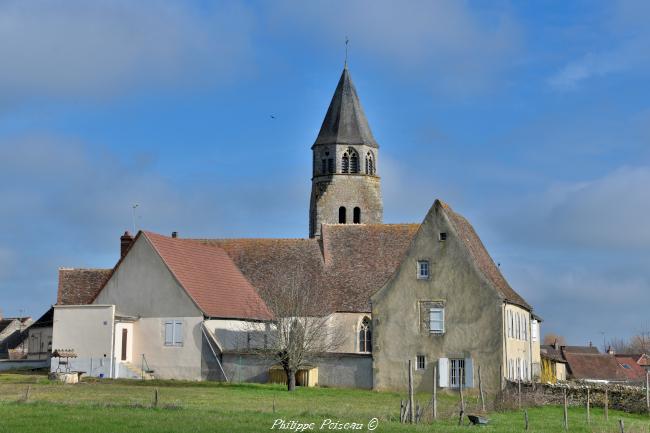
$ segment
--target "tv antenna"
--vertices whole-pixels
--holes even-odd
[[[346,35],[345,40],[345,56],[344,67],[347,68],[348,54],[348,49],[349,39]]]

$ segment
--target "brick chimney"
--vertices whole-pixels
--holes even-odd
[[[123,258],[128,250],[130,246],[133,241],[133,236],[127,231],[125,231],[123,235],[120,238],[120,250],[121,258]]]
[[[607,354],[611,355],[615,355],[615,351],[613,347],[610,345],[607,350]]]

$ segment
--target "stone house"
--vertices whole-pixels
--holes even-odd
[[[384,224],[379,162],[379,147],[369,127],[349,71],[345,67],[312,150],[312,187],[309,212],[309,237],[298,239],[188,239],[141,231],[133,238],[126,232],[121,239],[121,257],[115,268],[90,270],[60,269],[58,302],[54,309],[53,348],[74,348],[79,354],[77,369],[107,377],[142,377],[147,373],[162,378],[233,380],[264,382],[269,379],[270,362],[251,355],[251,329],[260,334],[274,332],[268,298],[282,290],[288,279],[318,290],[321,302],[319,314],[344,337],[339,347],[312,360],[318,368],[318,385],[384,389],[404,389],[406,361],[412,360],[417,370],[417,385],[430,388],[432,366],[437,365],[440,387],[475,386],[479,365],[486,384],[498,388],[506,378],[530,380],[539,374],[539,320],[529,304],[509,286],[468,221],[437,199],[421,224]]]
[[[0,316],[0,359],[4,359],[11,358],[16,359],[23,358],[26,354],[27,349],[23,344],[25,338],[26,330],[34,320],[30,317],[6,317],[4,318]]]

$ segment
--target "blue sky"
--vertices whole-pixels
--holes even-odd
[[[40,314],[56,299],[57,267],[111,267],[117,259],[120,233],[131,228],[131,205],[138,202],[137,227],[184,236],[221,237],[306,237],[310,179],[310,150],[342,69],[345,36],[350,38],[349,67],[381,152],[380,161],[386,222],[420,222],[436,197],[443,199],[472,222],[507,278],[545,320],[542,331],[560,333],[576,344],[632,335],[650,323],[650,102],[650,27],[650,3],[643,1],[600,1],[478,2],[446,1],[258,2],[68,1],[63,4],[50,0],[27,2],[9,0],[0,3],[0,307],[5,315]]]

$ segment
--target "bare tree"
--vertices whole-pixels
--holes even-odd
[[[334,351],[344,342],[343,334],[332,319],[330,306],[327,301],[317,289],[316,279],[299,267],[271,276],[273,283],[260,290],[260,294],[273,314],[274,318],[269,332],[263,337],[264,341],[259,341],[259,331],[252,351],[281,365],[287,377],[287,389],[292,392],[296,386],[296,375],[299,370],[314,363],[321,354]]]
[[[559,346],[565,346],[566,344],[566,340],[563,336],[553,333],[546,333],[543,339],[543,344],[546,345],[552,345],[556,343],[556,341]]]

